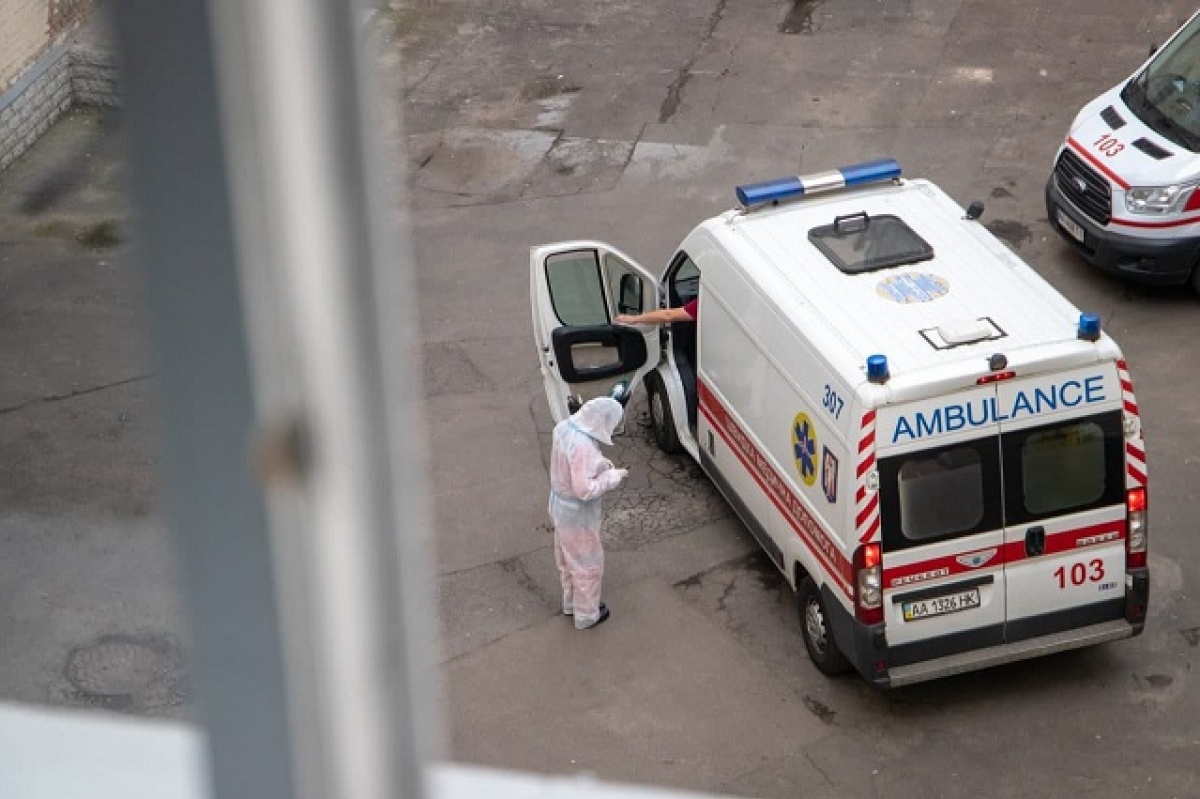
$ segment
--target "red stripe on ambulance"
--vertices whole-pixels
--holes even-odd
[[[867,488],[867,480],[875,464],[876,420],[876,411],[872,409],[865,412],[861,421],[856,470],[857,487],[856,492],[856,531],[860,544],[866,544],[877,538],[880,528],[878,493]]]
[[[1039,557],[1078,550],[1125,538],[1126,522],[1123,517],[1111,521],[1100,523],[1086,527],[1063,531],[1047,535],[1045,541],[1045,551]],[[1032,558],[1026,554],[1024,540],[1008,541],[1005,546],[1005,557],[1008,564]]]
[[[1126,440],[1126,488],[1131,489],[1145,487],[1148,481],[1144,443],[1139,429],[1139,435]],[[1140,422],[1140,418],[1131,378],[1124,360],[1116,361],[1122,392],[1122,399],[1125,412]]]
[[[1145,229],[1166,229],[1191,225],[1200,224],[1200,216],[1191,216],[1176,220],[1157,222],[1144,221],[1124,219],[1112,217],[1109,222],[1114,225]]]
[[[1104,174],[1110,178],[1113,182],[1124,190],[1130,189],[1130,185],[1095,156],[1087,151],[1081,144],[1072,137],[1067,137],[1067,144],[1077,153],[1083,157]]]
[[[847,597],[853,599],[851,588],[852,564],[818,520],[806,509],[800,496],[790,489],[787,479],[777,470],[766,455],[754,444],[712,392],[704,383],[698,381],[697,387],[700,411],[725,443],[784,517],[802,541],[827,570],[835,583]]]
[[[884,584],[890,588],[910,585],[931,580],[971,573],[981,573],[1029,558],[1025,551],[1025,540],[1008,541],[1003,547],[1003,551],[998,547],[990,547],[965,553],[958,553],[884,569]],[[1047,534],[1044,553],[1038,556],[1081,550],[1123,539],[1126,531],[1125,519],[1121,518],[1084,527]],[[973,556],[986,555],[991,550],[995,550],[996,556],[975,567],[969,565]]]

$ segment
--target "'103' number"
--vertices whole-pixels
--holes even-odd
[[[1057,580],[1060,589],[1065,588],[1068,582],[1075,586],[1081,586],[1087,582],[1099,582],[1103,580],[1105,575],[1104,564],[1101,559],[1097,558],[1086,563],[1077,561],[1068,568],[1061,566],[1056,569],[1053,575]]]
[[[823,407],[836,418],[840,418],[844,403],[841,397],[827,384],[824,387]]]
[[[1094,142],[1094,146],[1108,157],[1114,157],[1124,149],[1125,145],[1114,137],[1108,134],[1103,134]]]

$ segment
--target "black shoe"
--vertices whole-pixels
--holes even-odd
[[[574,617],[574,611],[567,611],[563,610],[563,615],[569,617]],[[602,611],[606,609],[606,604],[600,601],[599,606],[600,610]]]
[[[611,615],[609,610],[605,604],[601,602],[599,609],[599,617],[594,623],[585,629],[591,629],[607,620]]]

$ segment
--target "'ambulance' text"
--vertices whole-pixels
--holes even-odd
[[[895,443],[955,432],[965,428],[980,427],[1012,419],[1033,416],[1050,411],[1105,401],[1103,376],[1095,375],[1082,380],[1068,380],[1058,384],[1018,391],[1013,397],[1011,404],[1001,408],[997,397],[984,397],[966,402],[950,404],[927,411],[920,411],[898,417],[891,441]]]

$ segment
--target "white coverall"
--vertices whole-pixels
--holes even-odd
[[[608,396],[588,400],[577,412],[554,427],[550,467],[551,490],[549,504],[549,513],[554,524],[555,555],[563,590],[563,613],[573,616],[576,629],[585,629],[596,624],[600,616],[600,600],[604,563],[600,532],[602,518],[600,496],[619,485],[628,470],[613,468],[611,461],[601,455],[597,442],[611,445],[611,436],[624,413],[621,404]]]

